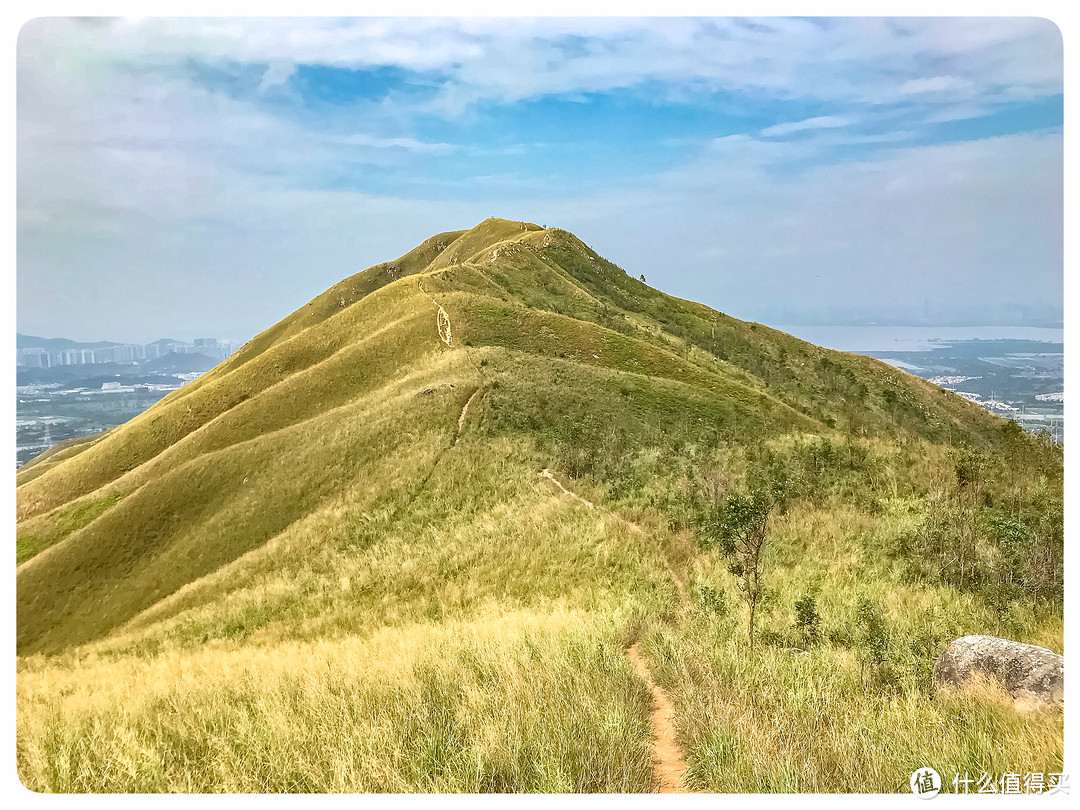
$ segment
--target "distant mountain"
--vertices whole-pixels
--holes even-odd
[[[183,353],[170,352],[160,357],[139,365],[139,369],[144,372],[204,372],[214,367],[219,361],[206,355],[197,352]]]
[[[17,333],[17,348],[40,348],[50,351],[61,351],[67,349],[85,349],[104,348],[122,344],[112,341],[84,342],[75,341],[65,338],[47,338]]]
[[[86,349],[103,348],[120,345],[133,345],[114,341],[82,342],[72,340],[65,338],[47,338],[17,333],[17,348],[41,348],[53,352],[68,349]],[[170,338],[162,338],[145,345],[160,346],[170,344],[182,344],[186,342]]]

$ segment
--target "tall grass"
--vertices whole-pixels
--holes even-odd
[[[915,766],[950,771],[1061,770],[1061,714],[1021,715],[993,684],[941,692],[929,678],[934,657],[956,635],[985,631],[1062,650],[1061,604],[1009,580],[1009,588],[956,587],[911,560],[932,499],[955,484],[949,445],[954,439],[996,451],[1002,460],[984,506],[1034,543],[1055,530],[1062,457],[973,405],[876,361],[828,351],[658,292],[631,278],[566,232],[490,219],[471,231],[440,234],[399,259],[346,279],[259,336],[218,368],[102,438],[61,450],[19,474],[17,763],[26,785],[47,791],[650,791],[649,696],[621,652],[637,638],[657,681],[671,693],[693,785],[717,791],[903,791]],[[744,618],[726,562],[694,542],[709,505],[763,468],[783,485],[786,507],[771,524],[757,648],[747,649]],[[451,314],[455,349],[439,343],[429,293]],[[546,467],[600,508],[589,509],[537,475]],[[475,390],[482,390],[458,433],[462,406]],[[998,555],[984,577],[1007,575]]]
[[[487,623],[406,628],[364,643],[348,641],[237,651],[220,650],[139,665],[128,658],[65,670],[30,668],[19,675],[17,763],[23,783],[37,791],[90,792],[196,791],[201,792],[412,792],[634,792],[651,790],[647,695],[623,656],[617,624],[583,614],[544,615],[506,616]]]
[[[1061,606],[1015,601],[1004,615],[976,591],[962,592],[944,583],[909,581],[905,568],[882,551],[915,520],[906,500],[888,501],[869,512],[834,498],[817,505],[800,501],[773,525],[774,545],[766,565],[767,597],[754,649],[748,647],[745,612],[734,598],[735,582],[718,556],[700,553],[693,563],[699,605],[678,624],[652,623],[643,634],[642,648],[654,665],[654,678],[671,692],[693,786],[716,792],[903,792],[914,769],[931,765],[949,781],[955,773],[1060,772],[1063,764],[1063,715],[1059,709],[1031,713],[1015,703],[996,682],[973,682],[960,689],[943,688],[932,680],[933,663],[950,640],[969,633],[991,633],[1063,651]]]
[[[930,765],[949,780],[955,773],[1060,772],[1062,768],[1063,717],[1059,710],[1032,715],[1019,712],[999,685],[986,683],[957,690],[927,688],[915,677],[906,677],[884,689],[860,663],[855,652],[825,644],[806,651],[763,645],[749,651],[741,633],[700,624],[675,631],[659,627],[645,637],[644,650],[654,663],[654,676],[672,693],[678,719],[678,734],[687,754],[690,782],[698,788],[714,792],[904,792],[912,771]]]

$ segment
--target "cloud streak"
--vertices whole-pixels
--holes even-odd
[[[19,37],[21,49],[78,50],[122,63],[168,65],[193,60],[273,65],[274,80],[292,65],[310,64],[352,68],[395,66],[411,71],[438,71],[446,77],[436,106],[452,113],[478,101],[508,102],[550,94],[609,91],[649,82],[690,83],[728,90],[754,90],[784,97],[811,97],[871,103],[890,101],[913,92],[954,90],[975,98],[1060,93],[1061,35],[1051,23],[1036,19],[908,19],[855,18],[824,21],[789,19],[602,18],[430,20],[407,18],[329,20],[270,18],[257,22],[225,19],[149,19],[92,24],[62,19],[33,20]],[[949,71],[927,76],[929,66]]]
[[[830,129],[846,127],[853,123],[853,119],[845,116],[829,115],[820,116],[793,122],[787,122],[762,129],[760,135],[767,137],[776,137],[809,130]]]

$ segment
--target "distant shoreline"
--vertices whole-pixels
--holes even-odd
[[[847,326],[806,326],[778,325],[774,328],[809,342],[839,351],[858,352],[911,351],[927,351],[951,342],[983,340],[1027,340],[1050,343],[1062,343],[1064,339],[1064,328],[1023,326],[891,326],[885,325]]]

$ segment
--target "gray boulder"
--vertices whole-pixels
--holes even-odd
[[[1047,649],[989,636],[971,635],[954,640],[936,661],[933,674],[936,681],[943,684],[959,685],[975,672],[981,672],[1000,680],[1008,693],[1019,703],[1037,706],[1063,706],[1064,658]]]

